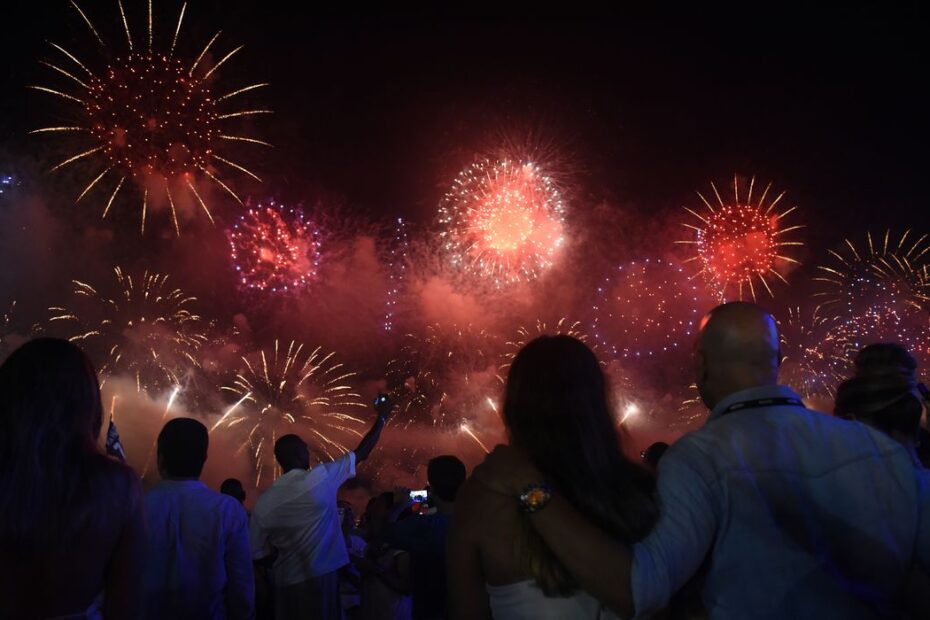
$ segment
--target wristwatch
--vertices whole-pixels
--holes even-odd
[[[523,512],[530,514],[534,513],[542,509],[548,504],[552,497],[553,492],[550,486],[544,481],[540,481],[529,485],[525,487],[519,496],[520,505]]]

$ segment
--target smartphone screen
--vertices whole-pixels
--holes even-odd
[[[415,490],[410,492],[410,499],[415,502],[423,504],[427,501],[428,494],[427,490]]]

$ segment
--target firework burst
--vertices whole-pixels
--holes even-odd
[[[565,221],[565,204],[555,184],[535,163],[504,159],[497,161],[483,160],[462,171],[440,204],[438,221],[441,227],[440,237],[445,252],[452,266],[498,288],[515,283],[533,280],[552,265],[564,243]]]
[[[675,242],[694,246],[697,254],[688,261],[701,261],[702,267],[700,273],[720,294],[721,298],[727,298],[729,289],[736,287],[738,299],[742,299],[746,289],[756,300],[756,283],[760,284],[770,295],[774,296],[767,277],[773,277],[787,284],[784,274],[787,266],[800,263],[786,253],[791,247],[803,246],[802,242],[790,238],[790,233],[802,229],[803,225],[783,226],[782,220],[797,209],[793,206],[782,211],[778,206],[785,194],[783,191],[773,198],[769,197],[771,183],[760,194],[757,201],[753,203],[754,177],[750,180],[747,193],[741,197],[738,179],[734,176],[732,202],[724,201],[715,185],[710,183],[717,201],[716,207],[700,193],[697,193],[706,208],[703,212],[686,207],[683,208],[699,222],[683,224],[694,232],[694,238]]]
[[[888,230],[877,240],[868,232],[866,248],[860,248],[847,239],[842,251],[830,250],[831,263],[817,267],[820,273],[815,279],[822,289],[814,295],[820,300],[819,311],[835,320],[826,340],[833,346],[833,358],[839,374],[847,373],[853,355],[865,345],[875,342],[898,342],[905,346],[923,363],[930,362],[930,275],[926,258],[930,249],[927,235],[917,236],[907,231],[898,238]]]
[[[831,260],[829,264],[818,266],[819,275],[813,279],[821,284],[821,290],[814,295],[820,299],[820,309],[839,315],[857,314],[856,304],[865,301],[868,305],[885,298],[893,305],[906,305],[918,310],[926,310],[930,299],[930,273],[927,261],[930,245],[927,234],[918,237],[906,231],[895,242],[889,229],[876,243],[871,233],[867,233],[867,249],[858,247],[847,238],[841,251],[828,250]]]
[[[231,384],[220,388],[236,397],[235,401],[210,430],[242,428],[245,435],[241,450],[249,449],[254,462],[257,488],[270,476],[273,480],[279,473],[273,454],[274,443],[280,436],[291,433],[300,434],[310,446],[314,457],[324,455],[331,460],[353,448],[345,441],[361,437],[364,423],[357,415],[367,407],[352,383],[357,373],[347,371],[343,364],[336,361],[335,353],[326,353],[319,347],[311,349],[292,340],[285,350],[276,340],[272,351],[261,350],[251,356],[242,357],[242,366]]]
[[[321,234],[314,222],[306,220],[303,211],[270,201],[268,203],[251,206],[226,233],[231,249],[231,258],[239,283],[243,289],[274,292],[293,292],[304,288],[318,277],[321,255]]]
[[[76,151],[53,167],[54,171],[78,162],[96,162],[89,182],[77,198],[78,202],[96,188],[104,189],[107,199],[103,214],[105,219],[121,190],[132,180],[142,191],[141,229],[144,233],[148,208],[167,203],[177,235],[180,231],[175,203],[180,195],[203,210],[212,223],[211,211],[196,186],[198,181],[207,177],[241,203],[237,195],[220,177],[230,170],[260,180],[254,173],[221,153],[224,145],[253,144],[271,146],[260,140],[235,133],[230,124],[239,119],[271,113],[269,109],[233,106],[250,92],[268,85],[263,83],[250,84],[219,95],[214,91],[217,70],[243,48],[238,46],[211,65],[208,55],[221,33],[214,35],[194,60],[174,56],[187,5],[181,7],[176,25],[170,31],[170,48],[156,51],[152,14],[152,0],[148,1],[148,17],[145,41],[135,39],[121,0],[117,2],[126,39],[126,47],[107,44],[89,17],[74,0],[70,3],[97,42],[105,59],[101,67],[93,68],[59,44],[51,43],[52,59],[40,61],[60,84],[29,86],[68,105],[73,121],[68,125],[40,127],[30,133],[75,137]]]
[[[817,307],[811,313],[802,312],[800,308],[789,308],[786,319],[778,321],[781,346],[782,364],[779,376],[782,383],[788,385],[808,401],[815,399],[828,399],[832,397],[835,387],[843,378],[836,373],[830,351],[832,339],[829,334],[834,321],[831,317],[823,316]]]
[[[631,358],[656,358],[687,345],[707,302],[697,286],[680,265],[663,259],[646,259],[620,265],[598,288],[598,298],[593,308],[595,340],[614,357]]]
[[[429,324],[422,335],[406,334],[399,355],[388,363],[386,374],[388,389],[392,399],[398,406],[392,421],[407,428],[413,424],[436,427],[451,428],[476,411],[479,403],[486,400],[491,389],[496,387],[495,354],[498,348],[498,340],[486,332],[468,327],[445,328],[437,324]]]
[[[72,307],[51,307],[50,323],[70,326],[69,340],[80,342],[97,362],[99,371],[104,378],[122,374],[132,376],[136,382],[137,389],[151,394],[181,384],[185,375],[199,366],[197,355],[207,338],[203,332],[201,318],[190,310],[190,305],[197,300],[168,285],[168,276],[147,272],[134,279],[117,266],[114,270],[116,281],[116,293],[109,296],[88,283],[73,280],[75,302]]]

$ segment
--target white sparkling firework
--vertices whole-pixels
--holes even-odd
[[[256,488],[278,476],[279,471],[272,454],[276,439],[286,434],[298,434],[310,445],[312,458],[330,460],[350,450],[361,436],[364,422],[359,416],[366,407],[353,384],[357,374],[347,370],[342,363],[336,361],[335,352],[326,353],[320,347],[310,348],[292,341],[285,349],[276,340],[273,349],[259,351],[250,356],[242,356],[242,365],[234,380],[220,389],[234,395],[236,400],[213,426],[211,432],[219,428],[231,430],[240,429],[244,436],[240,449],[249,450],[255,466]]]
[[[454,269],[499,288],[519,282],[531,281],[552,266],[565,243],[565,203],[554,182],[534,163],[503,159],[499,161],[484,160],[474,164],[460,173],[439,206],[440,238],[445,256]]]
[[[172,386],[182,384],[186,374],[199,366],[197,355],[206,340],[200,316],[192,312],[191,307],[197,299],[169,285],[167,275],[145,272],[134,277],[115,267],[116,287],[98,288],[82,281],[73,281],[73,302],[68,306],[51,307],[50,329],[67,326],[69,340],[77,342],[89,352],[103,378],[118,375],[129,375],[134,379],[138,390],[153,394]]]

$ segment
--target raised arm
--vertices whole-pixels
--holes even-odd
[[[377,444],[379,440],[387,418],[393,407],[393,405],[385,394],[379,394],[375,401],[374,406],[377,416],[375,421],[370,429],[362,439],[355,450],[355,456],[356,464],[361,462],[367,459]]]

